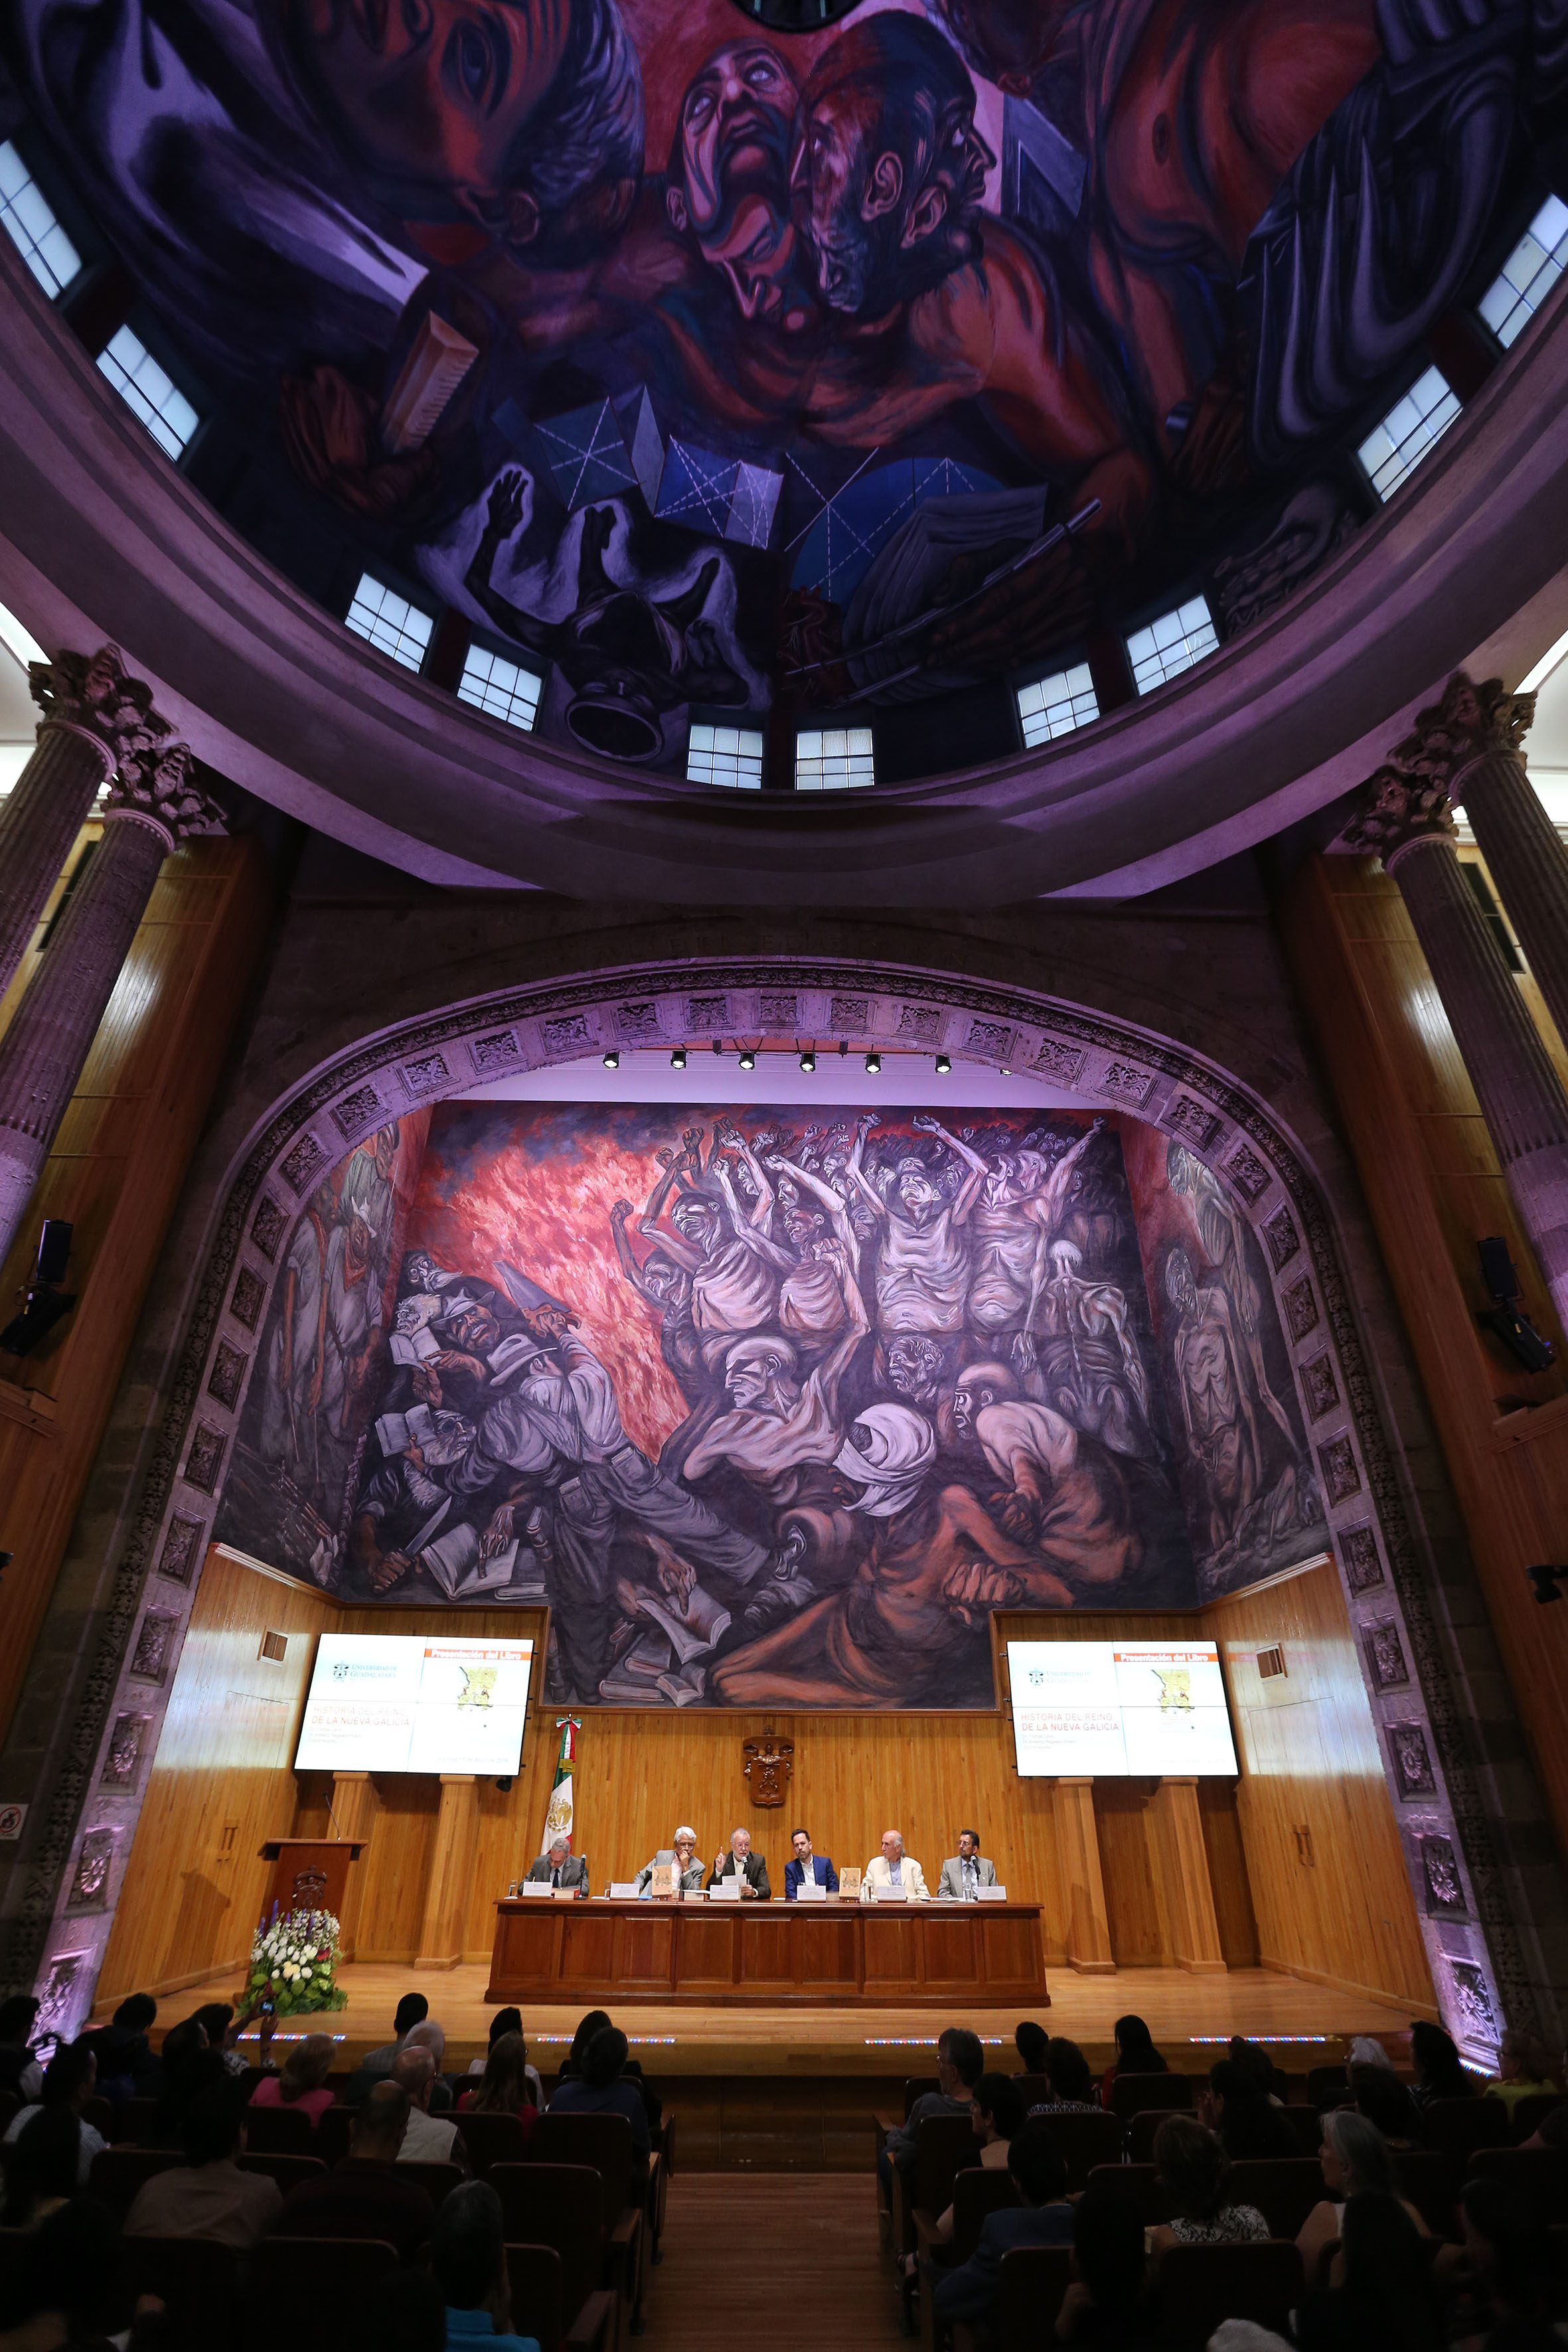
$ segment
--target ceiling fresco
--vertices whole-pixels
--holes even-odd
[[[224,427],[225,467],[197,477],[259,546],[321,593],[366,565],[544,675],[539,731],[617,761],[679,768],[691,719],[925,704],[933,730],[986,683],[1081,658],[1087,644],[1201,583],[1225,635],[1269,611],[1372,510],[1346,451],[1422,365],[1429,331],[1473,290],[1540,198],[1541,147],[1568,78],[1566,0],[948,0],[858,8],[810,35],[768,28],[715,0],[13,0],[10,55],[37,127]]]

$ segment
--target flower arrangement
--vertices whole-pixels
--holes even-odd
[[[259,1921],[253,1941],[248,1973],[238,2005],[247,2016],[266,2006],[278,2018],[346,2007],[348,1996],[336,1982],[341,1940],[339,1919],[325,1910],[297,1909],[282,1914],[275,1903],[271,1915]]]

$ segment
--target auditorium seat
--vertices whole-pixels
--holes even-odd
[[[1087,2187],[1110,2188],[1124,2195],[1135,2204],[1146,2229],[1170,2219],[1170,2200],[1152,2163],[1097,2166],[1091,2169]]]
[[[552,2246],[509,2243],[505,2249],[513,2334],[536,2339],[543,2352],[614,2352],[615,2298],[606,2292],[595,2292],[568,2320],[563,2264]]]
[[[153,2097],[130,2096],[119,2102],[116,2140],[135,2147],[145,2145],[158,2103]]]
[[[1318,2111],[1347,2103],[1349,2096],[1348,2071],[1343,2063],[1315,2066],[1309,2070],[1306,2080],[1308,2103]]]
[[[973,2165],[961,2169],[954,2177],[952,2191],[953,2223],[951,2240],[944,2243],[936,2237],[938,2216],[918,2208],[914,2216],[921,2256],[931,2255],[942,2268],[958,2267],[975,2252],[985,2220],[994,2212],[1019,2203],[1017,2189],[1008,2171]],[[945,2333],[935,2322],[933,2295],[923,2281],[917,2297],[921,2338],[926,2352],[942,2352]]]
[[[531,2158],[542,2164],[587,2165],[598,2172],[604,2190],[604,2210],[612,2247],[624,2242],[627,2250],[624,2289],[631,2314],[631,2333],[643,2333],[647,2265],[647,2232],[643,2223],[647,2189],[635,2184],[630,2125],[625,2116],[612,2114],[545,2114],[538,2117],[530,2143]]]
[[[245,2113],[247,2150],[258,2155],[289,2155],[308,2156],[319,2154],[314,2128],[309,2111],[297,2106],[248,2106]]]
[[[1316,2107],[1289,2105],[1276,2111],[1282,2116],[1294,2135],[1301,2155],[1316,2158],[1321,2145],[1321,2112]]]
[[[1489,2147],[1477,2151],[1467,2168],[1471,2177],[1501,2180],[1511,2198],[1530,2204],[1537,2219],[1544,2224],[1568,2223],[1568,2152],[1553,2149]]]
[[[1290,2309],[1300,2301],[1304,2284],[1301,2258],[1292,2242],[1272,2241],[1240,2244],[1176,2246],[1161,2258],[1155,2287],[1158,2335],[1170,2352],[1201,2352],[1223,2320],[1246,2318],[1289,2339]]]
[[[1191,2078],[1185,2074],[1173,2072],[1164,2074],[1125,2074],[1116,2077],[1111,2085],[1111,2111],[1125,2120],[1148,2110],[1188,2110],[1192,2104]]]
[[[1308,2214],[1327,2194],[1321,2167],[1314,2158],[1300,2158],[1243,2160],[1234,2163],[1226,2193],[1227,2202],[1253,2205],[1263,2214],[1273,2238],[1295,2240]]]
[[[160,2340],[169,2352],[227,2352],[237,2340],[240,2273],[238,2256],[234,2249],[207,2239],[138,2236],[122,2240],[120,2262],[121,2285],[128,2310],[141,2294],[158,2296],[166,2306],[166,2316],[160,2327]]]
[[[1054,2328],[1070,2278],[1071,2251],[1067,2248],[1029,2247],[1013,2249],[1004,2255],[1000,2268],[998,2317],[995,2332],[980,2336],[967,2323],[955,2323],[951,2332],[952,2352],[979,2352],[983,2342],[985,2352],[1037,2352],[1054,2342]]]
[[[291,2238],[279,2234],[262,2240],[247,2257],[244,2334],[246,2352],[272,2352],[307,2333],[313,2343],[332,2347],[332,2352],[372,2352],[366,2341],[369,2301],[374,2290],[399,2269],[395,2250],[384,2242],[361,2239]]]
[[[456,2113],[452,2116],[465,2146],[470,2168],[476,2178],[487,2179],[493,2164],[522,2162],[526,2158],[527,2147],[522,2123],[515,2115],[484,2112],[479,2114]]]
[[[1034,2117],[1034,2124],[1047,2130],[1068,2167],[1069,2191],[1076,2192],[1085,2188],[1091,2168],[1120,2162],[1124,2132],[1121,2118],[1107,2113],[1060,2113]]]
[[[176,2149],[159,2150],[114,2147],[99,2153],[93,2159],[89,2177],[89,2191],[106,2203],[122,2223],[142,2184],[160,2172],[184,2165],[184,2154]]]
[[[940,2080],[935,2076],[905,2078],[903,2085],[903,2120],[907,2122],[915,2104],[922,2096],[938,2094],[941,2088]]]
[[[1514,2102],[1511,2110],[1512,2135],[1516,2143],[1528,2139],[1539,2129],[1548,2115],[1564,2104],[1563,2094],[1552,2092],[1530,2095]]]
[[[437,2208],[454,2189],[460,2185],[464,2176],[459,2166],[454,2162],[406,2160],[399,2158],[396,2165],[398,2178],[405,2178],[423,2189]]]
[[[1460,2098],[1432,2099],[1423,2111],[1428,2146],[1434,2150],[1447,2152],[1466,2161],[1479,2148],[1508,2146],[1511,2136],[1507,2104],[1499,2098]]]
[[[114,2105],[106,2097],[92,2095],[82,2102],[80,2112],[82,2121],[98,2132],[107,2144],[113,2140],[116,2127],[116,2116]]]
[[[10,2090],[0,2091],[0,2139],[20,2111],[22,2103],[18,2094]]]
[[[1393,2150],[1391,2154],[1398,2193],[1415,2206],[1435,2235],[1451,2239],[1456,2233],[1455,2210],[1465,2170],[1457,2157],[1443,2150]]]
[[[331,2168],[349,2155],[351,2137],[356,2111],[340,2105],[323,2111],[318,2125],[314,2152]]]
[[[942,2115],[925,2117],[917,2127],[912,2184],[896,2164],[892,2168],[892,2243],[907,2329],[912,2332],[914,2282],[905,2275],[904,2256],[919,2252],[916,2214],[923,2210],[935,2220],[952,2200],[953,2183],[959,2169],[973,2160],[977,2149],[971,2120],[967,2115]]]
[[[616,2274],[626,2269],[626,2246],[610,2249],[605,2226],[603,2184],[597,2171],[590,2166],[532,2162],[496,2166],[489,2180],[501,2203],[503,2233],[508,2242],[550,2246],[563,2262],[564,2309],[570,2320],[591,2295],[607,2288],[615,2298],[621,2282]]]
[[[285,2198],[305,2180],[325,2172],[326,2168],[318,2157],[307,2155],[259,2153],[248,2149],[238,2160],[240,2169],[268,2176],[273,2179]]]

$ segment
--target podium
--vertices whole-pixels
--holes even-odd
[[[349,1865],[358,1860],[366,1841],[275,1838],[263,1842],[258,1856],[277,1865],[264,1906],[269,1912],[274,1900],[285,1913],[298,1906],[326,1910],[341,1920]],[[319,1887],[310,1883],[318,1878],[323,1883]]]

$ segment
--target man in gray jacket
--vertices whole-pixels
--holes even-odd
[[[996,1874],[994,1863],[981,1855],[978,1832],[971,1828],[959,1832],[957,1855],[943,1860],[939,1881],[938,1899],[976,1899],[978,1887],[996,1885]]]

